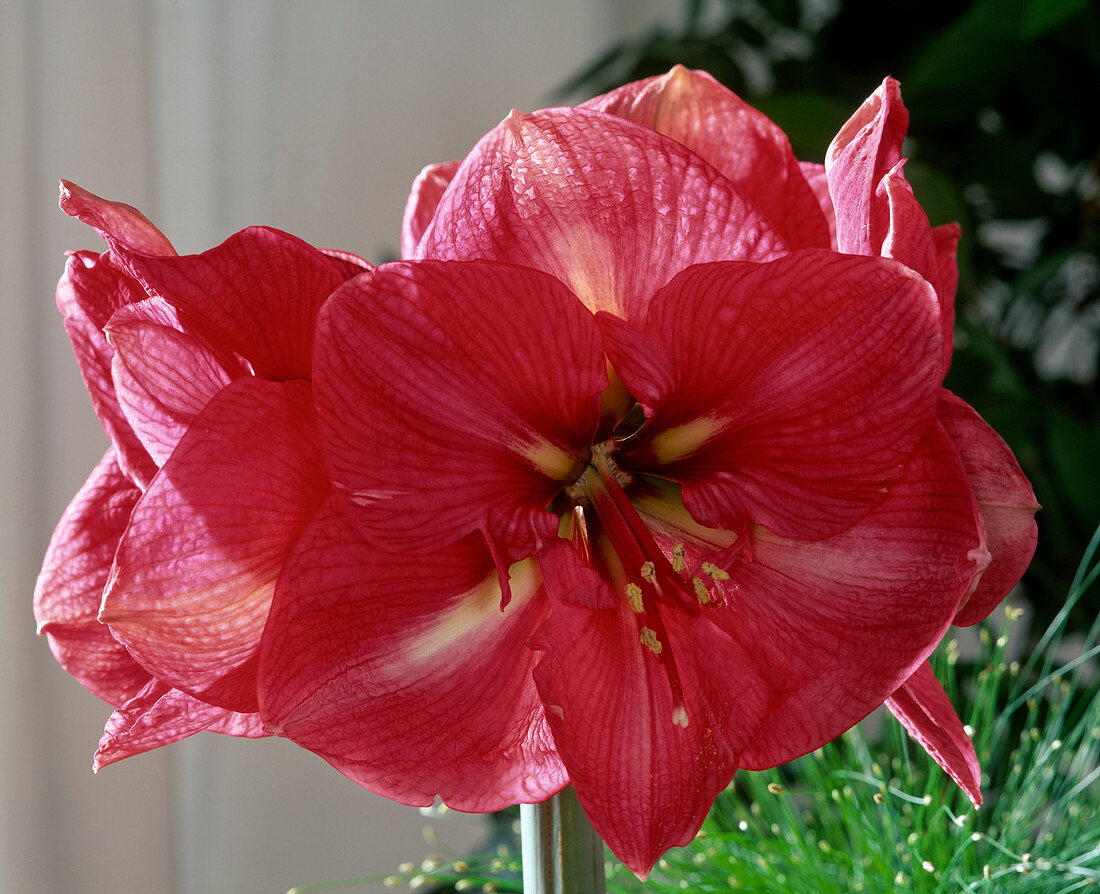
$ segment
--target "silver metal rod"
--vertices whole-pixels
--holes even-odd
[[[524,894],[605,894],[603,843],[586,817],[573,789],[569,787],[541,804],[521,805],[521,827],[523,886]]]

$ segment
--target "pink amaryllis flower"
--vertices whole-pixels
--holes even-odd
[[[691,840],[711,803],[739,767],[767,768],[833,739],[884,701],[976,800],[974,752],[925,661],[952,622],[973,623],[1005,596],[1034,548],[1034,497],[1006,447],[967,406],[941,389],[950,350],[954,231],[931,231],[892,156],[901,139],[896,102],[871,99],[835,141],[828,171],[798,163],[781,131],[707,76],[678,69],[575,108],[509,115],[462,163],[431,167],[417,181],[406,212],[402,261],[363,274],[339,288],[319,313],[313,371],[323,450],[335,489],[295,545],[278,587],[259,655],[259,710],[269,729],[316,751],[362,785],[404,802],[481,810],[544,798],[571,782],[596,829],[629,867],[643,877],[665,848]]]
[[[836,136],[823,164],[795,161],[784,134],[772,122],[706,74],[676,67],[667,75],[636,82],[583,104],[638,122],[682,143],[723,173],[779,230],[789,247],[820,246],[851,253],[895,258],[916,271],[936,289],[947,370],[953,347],[954,300],[958,274],[954,252],[961,232],[955,223],[932,228],[904,177],[901,150],[909,119],[896,81],[888,77]],[[1026,569],[1036,546],[1035,511],[1039,505],[1005,442],[965,402],[941,388],[937,416],[960,453],[980,507],[992,563],[954,620],[962,626],[979,622],[1001,602]],[[981,803],[978,761],[960,722],[925,665],[886,704],[977,803]],[[457,167],[453,162],[428,167],[413,186],[403,232],[403,250],[412,257]]]
[[[34,614],[56,657],[84,686],[116,707],[95,757],[97,767],[207,729],[247,737],[265,735],[256,705],[255,658],[277,574],[293,539],[317,509],[329,485],[322,470],[309,386],[311,339],[316,310],[329,293],[367,264],[349,255],[325,254],[284,233],[264,228],[244,229],[216,248],[194,257],[178,257],[167,239],[134,208],[101,199],[71,184],[62,183],[61,208],[95,228],[111,246],[104,254],[73,252],[56,294],[89,393],[112,446],[65,512],[52,538],[35,591]]]

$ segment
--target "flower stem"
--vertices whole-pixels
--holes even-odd
[[[573,789],[568,787],[547,801],[532,805],[521,805],[521,822],[523,885],[524,894],[605,894],[603,843],[585,815]]]

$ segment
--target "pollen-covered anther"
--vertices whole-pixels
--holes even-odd
[[[677,542],[673,544],[672,551],[672,567],[674,572],[678,574],[683,574],[686,568],[686,550],[682,543]]]
[[[712,604],[715,600],[702,579],[698,577],[693,577],[692,582],[693,590],[700,603],[705,606]]]
[[[641,642],[655,654],[660,655],[662,651],[663,647],[654,630],[648,627],[642,627],[640,634]]]
[[[639,572],[641,576],[644,580],[652,585],[655,585],[657,581],[655,564],[651,561],[646,561],[641,566]]]
[[[643,597],[643,592],[640,586],[632,582],[628,582],[625,587],[625,593],[633,611],[640,614],[644,612]]]
[[[700,567],[702,572],[716,581],[725,581],[729,580],[730,576],[726,571],[709,562],[703,562]]]

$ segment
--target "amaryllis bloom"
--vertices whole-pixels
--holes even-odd
[[[941,387],[951,354],[957,227],[932,228],[904,179],[901,146],[907,123],[896,84],[888,79],[839,133],[823,165],[798,162],[781,130],[708,76],[678,68],[575,107],[511,114],[462,161],[429,167],[415,182],[404,219],[401,261],[375,268],[267,229],[246,230],[206,254],[182,259],[138,212],[69,189],[62,205],[101,231],[111,251],[74,254],[58,297],[111,449],[58,526],[39,582],[35,611],[62,664],[117,707],[97,758],[104,763],[203,730],[290,737],[365,787],[406,803],[482,811],[541,800],[572,784],[596,829],[628,867],[643,877],[667,847],[688,842],[737,768],[766,769],[820,747],[884,703],[977,803],[980,774],[972,746],[926,660],[950,626],[983,619],[1019,579],[1035,547],[1034,497],[1009,450],[972,409]]]
[[[179,258],[166,238],[134,208],[100,199],[74,185],[62,183],[61,209],[94,227],[111,246],[107,253],[73,252],[57,291],[58,304],[97,413],[112,445],[65,513],[52,538],[36,588],[34,614],[60,663],[91,691],[116,706],[96,755],[96,767],[206,729],[253,738],[265,734],[257,711],[255,658],[277,576],[295,536],[314,515],[329,487],[322,466],[309,386],[312,331],[317,309],[331,291],[367,265],[350,255],[325,254],[284,233],[264,228],[246,229],[203,255]]]
[[[772,767],[828,742],[885,702],[976,802],[981,797],[974,751],[926,660],[949,627],[983,618],[1017,580],[1035,547],[1034,498],[1011,453],[973,410],[941,388],[950,353],[957,228],[932,229],[905,182],[899,157],[906,117],[894,82],[888,80],[840,132],[823,167],[798,163],[780,129],[706,75],[678,69],[576,107],[512,114],[461,162],[429,167],[414,184],[402,231],[404,260],[362,274],[338,289],[319,312],[312,370],[323,452],[335,490],[296,544],[278,586],[259,656],[259,709],[268,729],[312,749],[360,784],[401,801],[477,810],[540,800],[569,782],[610,849],[642,876],[667,847],[688,842],[736,770]]]

